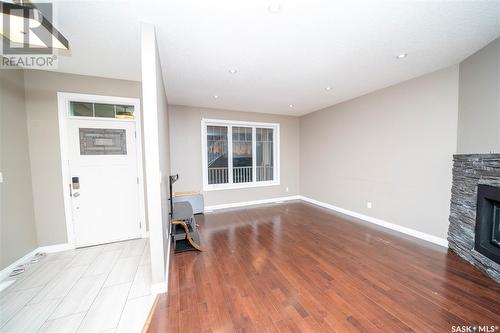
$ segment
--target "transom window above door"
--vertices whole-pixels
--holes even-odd
[[[202,145],[204,190],[216,190],[262,186],[279,185],[279,124],[202,119]]]
[[[81,117],[111,118],[120,119],[134,119],[134,105],[124,105],[114,104],[98,103],[86,102],[74,101],[70,101],[69,114],[70,116]]]

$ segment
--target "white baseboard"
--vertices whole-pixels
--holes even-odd
[[[168,288],[168,284],[165,282],[161,283],[159,283],[153,284],[151,286],[151,291],[153,294],[157,294],[166,293]]]
[[[42,252],[51,253],[59,252],[75,248],[69,244],[58,244],[54,245],[38,247],[14,262],[10,265],[0,271],[0,282],[9,277],[14,268],[22,264],[29,262],[34,255],[38,252]]]
[[[7,288],[15,282],[15,280],[14,279],[10,279],[8,280],[0,281],[0,292],[5,289]]]
[[[435,236],[413,229],[405,227],[366,215],[342,208],[300,195],[282,197],[251,201],[217,205],[209,206],[205,206],[205,213],[222,209],[235,208],[262,204],[282,202],[292,200],[301,200],[347,215],[396,231],[436,244],[444,247],[448,247],[448,240]]]
[[[34,250],[25,255],[8,266],[0,271],[0,281],[2,281],[7,278],[8,278],[11,273],[14,269],[17,266],[27,262],[38,252],[38,249],[34,249]]]
[[[204,211],[206,213],[217,210],[242,207],[263,204],[274,203],[300,199],[300,196],[296,195],[294,196],[279,197],[266,199],[250,201],[216,205],[209,206],[205,206]]]
[[[293,196],[281,197],[243,202],[208,206],[205,207],[205,212],[208,212],[223,209],[242,207],[262,204],[283,202],[293,200],[301,200],[347,215],[387,228],[439,245],[444,247],[448,247],[448,240],[412,229],[369,216],[352,211],[329,204],[313,199],[298,195]],[[35,249],[13,263],[7,267],[0,271],[0,282],[8,277],[15,267],[28,261],[38,252],[54,253],[75,248],[70,244],[55,244],[57,245],[43,246]],[[156,294],[166,292],[168,287],[167,283],[158,283],[151,286],[152,292]]]
[[[39,247],[37,250],[37,252],[41,252],[52,253],[64,251],[74,249],[74,246],[70,244],[66,243],[67,244],[60,244],[45,246]]]
[[[448,247],[448,240],[435,236],[413,229],[405,227],[379,219],[342,208],[313,199],[303,196],[299,196],[301,200],[341,213],[347,215],[390,229],[427,241],[444,247]]]

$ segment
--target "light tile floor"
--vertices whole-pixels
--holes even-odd
[[[0,332],[116,332],[139,333],[142,329],[155,298],[151,293],[151,274],[150,253],[147,239],[133,240],[49,254],[37,263],[31,265],[28,271],[18,277],[14,283],[0,292]]]

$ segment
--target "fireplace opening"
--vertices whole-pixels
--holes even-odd
[[[478,188],[475,239],[475,250],[496,262],[500,264],[500,187],[480,184]]]

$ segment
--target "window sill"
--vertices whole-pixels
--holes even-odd
[[[252,188],[261,187],[276,186],[280,185],[280,181],[269,181],[265,182],[247,183],[230,184],[204,185],[203,189],[205,192],[216,191],[224,190],[241,189]]]

